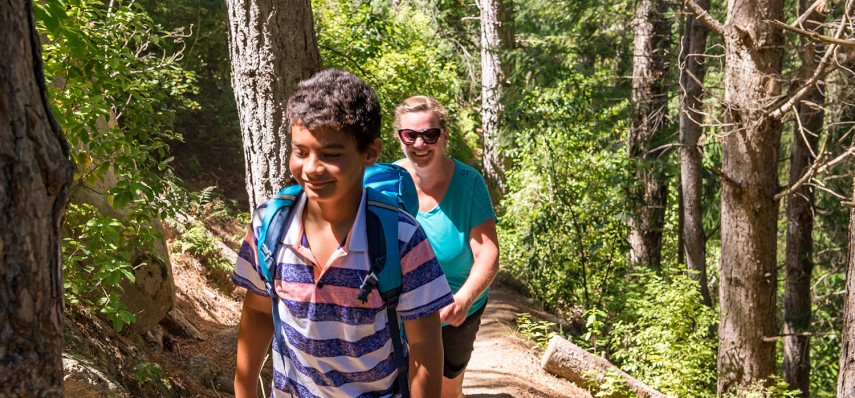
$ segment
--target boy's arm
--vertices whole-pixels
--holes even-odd
[[[235,398],[255,398],[258,384],[258,377],[262,367],[266,353],[270,347],[274,333],[272,315],[272,302],[270,298],[261,296],[248,291],[245,297],[240,321],[237,350],[237,358],[234,383]]]
[[[415,398],[432,397],[440,397],[442,385],[443,355],[440,318],[438,311],[429,315],[416,319],[404,321],[404,326],[410,349],[409,372],[411,396]]]

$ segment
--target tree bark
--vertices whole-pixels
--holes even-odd
[[[226,0],[229,19],[229,44],[231,56],[232,83],[238,108],[246,167],[246,180],[250,209],[254,209],[268,198],[273,192],[286,185],[290,179],[287,160],[290,149],[287,131],[288,124],[284,116],[287,100],[299,81],[309,77],[321,69],[321,61],[314,31],[311,5],[308,0]]]
[[[845,300],[843,315],[844,319],[841,337],[842,344],[839,365],[839,371],[837,387],[837,398],[855,398],[855,178],[853,178],[853,190],[851,202],[847,203],[850,208],[848,267],[846,279]]]
[[[810,285],[813,267],[813,229],[814,193],[811,185],[804,184],[787,199],[787,227],[785,268],[786,274],[784,300],[784,345],[783,376],[791,389],[800,390],[803,397],[809,397],[810,377],[810,342],[807,334],[811,321],[811,306]],[[819,88],[821,81],[804,98],[797,106],[798,123],[796,123],[793,142],[790,149],[790,161],[789,184],[794,185],[814,163],[819,134],[823,126],[823,113],[824,95]],[[802,80],[807,79],[818,66],[823,46],[802,36],[802,64],[795,85],[800,85]],[[804,25],[806,29],[822,34],[822,25],[826,16],[813,11]],[[813,1],[800,0],[800,15],[806,11]]]
[[[680,103],[679,121],[680,125],[681,187],[682,192],[681,215],[681,235],[682,247],[686,254],[686,266],[691,272],[689,276],[698,281],[703,303],[711,307],[712,302],[707,280],[707,272],[705,258],[705,236],[702,221],[702,155],[699,141],[703,132],[701,124],[703,117],[701,111],[704,95],[702,84],[706,72],[704,55],[706,48],[708,28],[690,14],[687,14],[682,41],[681,66],[681,86],[683,91]],[[709,8],[709,0],[700,0],[697,4],[705,10]]]
[[[480,0],[481,22],[482,110],[481,109],[483,142],[482,166],[485,178],[495,199],[499,199],[505,190],[504,177],[505,161],[500,151],[500,127],[501,119],[504,108],[502,101],[507,77],[510,71],[510,65],[501,59],[502,52],[513,48],[514,42],[513,7],[513,0]]]
[[[724,27],[725,59],[725,78],[723,144],[723,186],[721,192],[721,227],[722,247],[720,271],[720,311],[718,365],[718,394],[738,393],[751,382],[764,380],[775,373],[775,342],[763,338],[777,335],[775,314],[777,274],[776,261],[776,246],[778,202],[773,198],[778,191],[778,157],[782,128],[781,121],[769,116],[764,106],[781,95],[783,32],[770,26],[765,20],[783,20],[783,0],[730,0],[728,6],[728,22]]]
[[[595,377],[616,376],[622,379],[629,391],[634,394],[629,396],[644,398],[665,398],[665,394],[657,391],[624,372],[600,356],[592,354],[559,336],[554,336],[550,341],[541,361],[541,365],[544,370],[564,378],[588,390],[596,390],[595,380],[591,380],[591,374]],[[614,395],[610,398],[630,398],[623,395]]]
[[[662,242],[662,234],[667,196],[667,186],[664,166],[658,160],[660,153],[652,153],[653,149],[665,142],[664,138],[668,111],[667,107],[668,97],[666,83],[669,65],[667,61],[670,48],[670,21],[666,18],[667,4],[664,0],[641,0],[636,11],[633,62],[633,83],[632,94],[633,112],[627,144],[629,157],[636,161],[636,183],[630,189],[630,198],[634,201],[635,215],[629,219],[629,235],[630,251],[627,258],[631,264],[640,264],[656,269],[660,269]]]
[[[59,126],[51,113],[45,85],[40,46],[32,11],[32,1],[4,2],[0,9],[0,58],[4,64],[0,71],[0,396],[25,396],[58,397],[63,396],[63,376],[62,361],[64,297],[63,293],[60,228],[68,198],[67,188],[72,178],[73,164],[69,157],[69,149]]]

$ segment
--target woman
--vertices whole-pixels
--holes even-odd
[[[423,227],[454,294],[454,303],[439,310],[443,324],[444,372],[442,397],[463,397],[462,388],[465,369],[470,359],[489,289],[498,269],[498,248],[495,215],[485,182],[479,171],[445,155],[448,144],[447,112],[443,106],[429,96],[415,96],[407,99],[396,108],[394,126],[405,157],[395,163],[409,171],[415,182],[419,198],[419,211],[416,218]]]

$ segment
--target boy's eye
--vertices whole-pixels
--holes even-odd
[[[306,152],[301,150],[298,148],[293,148],[291,153],[299,157],[303,157],[306,156]]]
[[[339,153],[327,153],[323,155],[325,156],[323,157],[330,158],[336,158],[342,155]]]

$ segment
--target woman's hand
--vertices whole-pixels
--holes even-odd
[[[440,311],[440,316],[441,322],[457,327],[465,321],[467,317],[469,309],[472,304],[472,300],[465,300],[457,293],[454,297],[454,302],[444,307]]]

